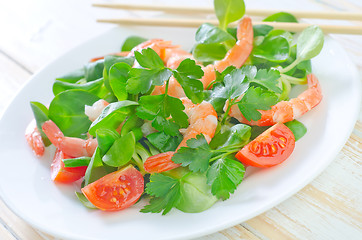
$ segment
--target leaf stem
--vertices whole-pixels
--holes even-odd
[[[300,63],[300,61],[298,58],[288,66],[284,68],[279,69],[280,73],[285,73],[289,71],[295,67],[296,65]]]
[[[293,84],[303,85],[307,83],[307,79],[305,78],[298,78],[283,74],[281,74],[281,76],[290,83]]]
[[[205,88],[206,90],[210,89],[212,85],[216,82],[217,82],[217,80],[213,80],[213,81],[209,83],[207,87]]]
[[[144,175],[147,173],[144,168],[142,160],[138,155],[136,152],[135,152],[132,157],[133,160],[139,169],[139,170],[143,176]]]
[[[224,125],[227,118],[227,117],[232,105],[234,105],[234,103],[235,101],[228,99],[229,103],[226,111],[225,112],[225,113],[221,121],[221,125]]]

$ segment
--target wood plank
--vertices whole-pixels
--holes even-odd
[[[6,227],[0,224],[0,239],[5,240],[16,240],[16,238],[5,228]]]
[[[0,216],[1,222],[5,223],[6,225],[15,236],[16,234],[16,238],[23,240],[46,240],[46,239],[42,237],[39,233],[28,224],[24,221],[18,217],[12,212],[7,207],[0,199]]]
[[[248,228],[256,235],[268,239],[297,239],[303,236],[303,239],[356,239],[362,238],[362,207],[361,203],[362,195],[360,188],[362,180],[361,177],[362,168],[360,160],[362,155],[361,138],[355,134],[352,134],[342,151],[328,168],[316,179],[291,198],[265,213],[254,218],[243,224],[244,227]],[[360,121],[355,126],[361,126]]]
[[[5,108],[10,102],[13,97],[14,97],[16,93],[21,87],[30,77],[30,73],[26,70],[25,70],[14,62],[12,61],[5,55],[0,52],[0,115]]]
[[[29,72],[10,59],[2,53],[0,53],[0,114],[7,104],[9,104],[11,100],[15,95],[16,93],[27,80],[30,76]],[[4,203],[0,199],[0,222],[1,230],[0,239],[3,239],[1,233],[5,236],[5,232],[8,232],[8,235],[13,236],[14,233],[19,239],[27,240],[43,239],[34,229],[18,217],[8,209]],[[10,236],[9,239],[13,239]]]

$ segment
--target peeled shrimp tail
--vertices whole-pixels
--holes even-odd
[[[224,71],[228,66],[234,66],[239,69],[245,62],[249,56],[253,48],[253,32],[252,21],[250,17],[246,16],[238,23],[237,37],[237,41],[234,47],[229,50],[226,55],[223,59],[215,63],[215,69],[220,72]]]
[[[246,16],[238,23],[237,37],[237,41],[235,45],[228,51],[226,55],[222,60],[218,61],[213,65],[209,65],[205,67],[203,67],[204,75],[201,80],[203,84],[205,89],[210,83],[216,79],[216,75],[215,70],[219,72],[224,71],[227,67],[231,66],[235,66],[236,68],[240,68],[244,64],[248,58],[253,48],[253,36],[254,36],[251,17]]]
[[[49,139],[53,145],[66,154],[72,157],[80,157],[87,156],[91,157],[95,150],[98,145],[97,140],[91,138],[86,140],[78,138],[70,137],[65,137],[64,135],[52,120],[48,120],[43,124],[42,129]]]
[[[270,110],[258,110],[262,115],[260,120],[256,121],[248,121],[242,114],[239,109],[237,105],[233,105],[230,109],[229,116],[236,118],[239,122],[251,125],[264,126],[270,126],[275,124],[279,122],[284,123],[298,118],[319,104],[322,98],[321,88],[317,78],[314,74],[310,74],[307,76],[308,82],[308,89],[301,93],[299,96],[288,101],[282,101],[273,106],[272,106]]]
[[[36,125],[35,119],[33,119],[28,126],[25,133],[25,137],[29,145],[36,156],[40,156],[39,157],[44,155],[45,148],[44,143],[42,139],[41,135]]]
[[[216,74],[215,69],[219,72],[223,71],[229,66],[234,66],[240,68],[245,62],[248,58],[252,50],[253,46],[253,30],[252,23],[250,18],[246,16],[239,23],[237,33],[237,41],[235,45],[228,51],[225,57],[221,60],[202,68],[204,72],[204,76],[200,79],[205,89],[216,79]],[[171,77],[169,84],[169,90],[168,94],[174,97],[181,98],[186,96],[181,86],[175,79]],[[187,54],[186,55],[184,51],[180,51],[171,57],[167,63],[170,68],[177,68],[181,61],[188,57],[191,54]],[[157,95],[165,93],[165,84],[162,86],[156,86],[154,91],[153,91],[152,95]]]

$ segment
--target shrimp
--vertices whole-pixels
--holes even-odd
[[[229,116],[236,118],[239,122],[251,125],[264,126],[270,126],[275,124],[279,122],[284,123],[296,119],[304,114],[319,104],[322,98],[321,88],[316,76],[312,74],[307,75],[308,83],[308,89],[303,92],[299,96],[288,101],[282,101],[277,103],[276,105],[272,106],[270,110],[258,110],[262,115],[260,120],[256,121],[248,121],[241,113],[237,105],[233,105],[230,109]],[[227,105],[225,105],[224,110],[227,109]]]
[[[92,122],[95,121],[102,112],[105,107],[109,105],[110,104],[106,101],[102,99],[101,99],[97,101],[91,106],[86,105],[85,108],[85,113]]]
[[[86,140],[78,138],[72,137],[65,137],[64,135],[52,120],[48,120],[43,124],[42,129],[53,145],[65,154],[73,157],[92,156],[98,144],[96,139],[90,138]]]
[[[29,145],[36,156],[43,156],[45,150],[45,146],[40,133],[36,125],[35,119],[33,119],[27,127],[25,133],[25,137]]]
[[[150,48],[154,50],[160,57],[164,62],[167,56],[168,58],[168,56],[166,53],[166,49],[179,48],[179,46],[173,45],[172,46],[171,41],[165,41],[161,39],[151,39],[149,40],[144,42],[138,45],[132,49],[128,55],[129,56],[134,56],[134,54],[136,51],[140,51],[143,49]]]
[[[183,98],[181,99],[185,107],[185,112],[189,118],[189,127],[183,131],[183,139],[177,148],[176,151],[182,147],[187,147],[186,141],[190,139],[195,137],[200,134],[203,134],[208,144],[214,136],[217,125],[217,114],[213,107],[210,103],[204,101],[199,104],[194,104],[187,98]],[[175,163],[171,160],[175,152],[169,151],[170,152],[161,153],[150,157],[145,161],[144,166],[145,170],[150,173],[161,172],[170,170],[178,167],[181,165]]]
[[[189,53],[181,49],[166,49],[169,51],[166,51],[167,55],[165,59],[167,68],[175,69],[179,66],[182,61],[188,58],[192,58],[192,54]],[[181,86],[178,81],[172,75],[170,79],[169,79],[168,94],[169,95],[174,97],[181,98],[186,97],[186,96]],[[152,95],[159,95],[165,93],[166,83],[166,82],[161,86],[155,86],[154,91],[153,89]]]
[[[239,69],[245,62],[249,56],[252,50],[253,46],[253,30],[251,18],[246,16],[240,21],[238,25],[237,36],[238,41],[236,43],[227,53],[225,57],[221,60],[209,65],[202,67],[202,69],[204,72],[204,76],[200,79],[205,89],[216,79],[216,74],[215,70],[221,72],[225,70],[228,66],[234,66]],[[169,82],[168,95],[179,98],[186,96],[180,84],[176,80],[171,78]],[[165,84],[162,86],[156,86],[154,91],[152,95],[164,94],[165,90]],[[170,66],[177,68],[178,64],[188,56],[181,53],[177,61],[173,60],[175,62]]]

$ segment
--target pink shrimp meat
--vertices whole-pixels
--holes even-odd
[[[260,120],[256,121],[248,121],[242,114],[239,109],[237,105],[233,105],[230,109],[229,116],[236,118],[239,122],[251,125],[264,126],[270,126],[275,124],[279,122],[284,123],[298,118],[319,104],[322,99],[321,87],[317,78],[314,74],[310,74],[307,76],[308,82],[308,89],[303,92],[299,96],[288,101],[282,101],[273,106],[268,110],[258,110],[262,115]],[[227,105],[225,109],[223,110],[227,109]]]

